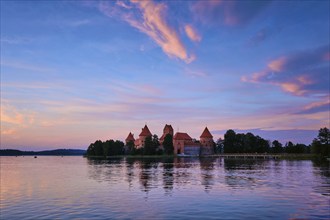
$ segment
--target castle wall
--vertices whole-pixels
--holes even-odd
[[[184,146],[184,154],[187,155],[199,155],[200,153],[200,148],[201,148],[200,146],[192,145],[193,146],[189,145],[185,145],[187,146]]]
[[[184,140],[173,140],[174,154],[180,154],[184,153]]]

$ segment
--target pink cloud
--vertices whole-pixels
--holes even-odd
[[[281,58],[271,61],[268,65],[268,67],[271,71],[272,70],[276,72],[279,72],[283,70],[283,67],[287,61],[285,57],[281,57]]]
[[[201,37],[197,31],[190,25],[185,25],[185,31],[190,40],[197,42],[201,41]]]
[[[270,61],[265,69],[255,73],[250,76],[244,76],[240,79],[245,82],[262,83],[267,83],[279,86],[284,91],[299,96],[311,96],[315,95],[324,97],[328,95],[329,85],[329,62],[323,58],[328,50],[328,46],[323,46],[321,47],[289,54]]]
[[[1,122],[9,123],[10,124],[23,124],[24,120],[24,115],[20,113],[16,110],[16,108],[6,105],[3,105],[2,103],[1,110]]]
[[[11,128],[9,129],[2,129],[1,134],[4,135],[12,135],[16,134],[17,131],[15,129]]]
[[[117,5],[127,9],[131,9],[132,7],[126,4],[125,2],[121,1],[117,1],[116,4]]]
[[[178,33],[174,28],[170,26],[166,20],[166,15],[167,7],[165,3],[155,3],[152,1],[138,1],[132,0],[130,5],[125,4],[119,0],[116,4],[116,6],[112,6],[107,2],[102,2],[99,6],[99,10],[104,14],[111,17],[119,16],[133,27],[146,34],[155,42],[162,48],[163,52],[167,54],[170,58],[178,58],[188,63],[192,62],[195,58],[195,55],[189,54],[183,43],[180,38]]]
[[[297,113],[299,114],[310,114],[320,112],[329,112],[330,108],[330,97],[327,97],[326,99],[315,102],[313,102],[305,106],[304,106],[302,110]]]

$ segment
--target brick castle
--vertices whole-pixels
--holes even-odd
[[[197,155],[209,155],[214,153],[214,145],[213,136],[206,126],[204,130],[200,136],[200,140],[195,140],[190,137],[187,133],[179,132],[174,133],[172,126],[166,124],[163,130],[163,134],[159,139],[160,144],[159,148],[163,149],[163,144],[166,134],[170,134],[173,139],[174,154]],[[125,140],[127,146],[128,142],[133,142],[136,149],[138,149],[144,146],[145,139],[149,136],[153,136],[146,124],[139,135],[139,138],[135,139],[133,134],[130,132]]]

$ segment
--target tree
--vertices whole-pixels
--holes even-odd
[[[135,151],[134,142],[133,141],[129,141],[127,144],[127,153],[133,155],[134,155]]]
[[[167,134],[164,139],[163,144],[164,149],[165,153],[169,155],[172,154],[173,154],[174,149],[173,144],[173,138],[171,134]]]
[[[122,141],[116,140],[113,145],[113,155],[123,155],[124,153],[124,143]]]
[[[292,142],[290,141],[286,143],[285,146],[285,152],[288,153],[294,153],[294,146]]]
[[[313,140],[311,149],[314,154],[318,154],[318,155],[330,157],[330,145],[329,141],[330,135],[329,129],[325,127],[326,128],[321,128],[317,137]]]
[[[223,153],[224,144],[224,140],[220,138],[216,141],[215,145],[216,144],[215,148],[215,152],[218,153]]]
[[[103,142],[99,140],[98,140],[94,143],[90,144],[87,150],[87,155],[90,156],[104,156],[122,155],[124,152],[124,143],[120,141],[108,140],[105,142]]]
[[[329,129],[325,127],[326,128],[322,128],[319,130],[318,139],[319,140],[321,144],[326,145],[328,145],[330,142],[330,133]]]
[[[156,152],[156,150],[154,146],[153,141],[151,136],[147,136],[145,139],[144,143],[143,154],[148,155],[154,155]]]
[[[235,153],[236,151],[235,147],[236,135],[235,131],[230,129],[229,131],[228,129],[224,136],[224,153]]]
[[[95,154],[95,156],[103,156],[103,148],[102,144],[103,145],[102,141],[98,140],[93,144],[93,146]]]
[[[152,137],[152,141],[154,148],[158,148],[160,145],[158,137],[155,133]]]
[[[283,153],[283,147],[282,145],[278,140],[274,140],[272,143],[272,149],[273,153]]]

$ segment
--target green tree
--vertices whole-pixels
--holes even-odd
[[[153,141],[151,136],[148,136],[145,138],[143,150],[143,154],[148,155],[154,155],[156,153],[156,149],[155,149]]]
[[[108,140],[105,142],[103,142],[103,152],[104,156],[111,156],[111,146],[113,142],[113,140]]]
[[[285,152],[288,153],[295,153],[294,150],[294,144],[290,141],[286,143],[285,146]]]
[[[155,133],[152,137],[153,148],[154,147],[156,149],[160,146],[159,139],[157,135]]]
[[[311,149],[314,154],[317,154],[323,156],[330,157],[330,145],[329,141],[330,135],[329,129],[325,127],[320,129],[317,137],[313,140]]]
[[[133,141],[129,141],[127,144],[127,153],[131,155],[134,155],[135,151],[134,142]]]
[[[96,141],[95,141],[94,145],[93,143],[94,147],[95,155],[98,156],[103,156],[103,148],[102,144],[103,145],[102,141],[98,140]]]
[[[278,140],[274,140],[272,143],[272,149],[273,153],[283,153],[283,147],[282,145]]]
[[[165,153],[169,155],[172,154],[173,154],[174,149],[173,144],[173,138],[171,134],[167,134],[164,139],[163,144],[164,149]]]
[[[86,154],[89,156],[95,156],[95,152],[94,145],[95,144],[91,143],[88,148]]]
[[[319,130],[318,139],[322,145],[323,144],[326,145],[330,143],[330,132],[328,128],[327,127],[323,127],[325,128],[322,128]]]
[[[230,129],[229,131],[228,129],[224,136],[224,153],[236,153],[236,149],[235,145],[236,139],[236,135],[235,131]]]

